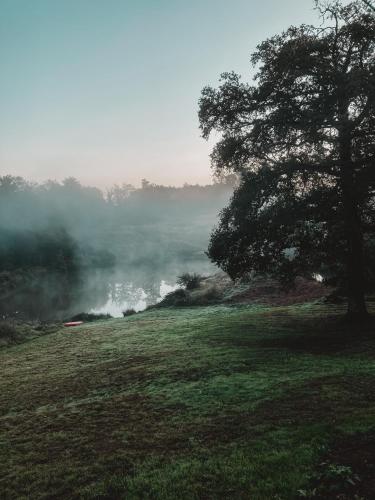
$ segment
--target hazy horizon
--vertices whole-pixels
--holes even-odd
[[[281,3],[274,0],[256,1],[234,0],[230,6],[225,1],[188,2],[165,0],[154,2],[67,0],[63,2],[42,0],[0,0],[1,11],[0,30],[0,46],[2,77],[0,84],[0,154],[1,174],[19,175],[31,181],[61,180],[72,175],[84,184],[105,188],[117,183],[127,182],[138,186],[142,177],[159,184],[172,185],[211,183],[209,154],[211,146],[200,137],[197,114],[200,91],[206,84],[217,85],[220,72],[235,70],[248,80],[252,78],[249,57],[259,42],[293,24],[314,22],[317,17],[311,0],[291,0]]]

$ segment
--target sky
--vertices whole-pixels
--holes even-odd
[[[205,184],[212,181],[209,155],[212,145],[201,138],[197,114],[200,92],[205,85],[217,86],[221,72],[234,70],[249,81],[253,74],[249,59],[257,44],[293,24],[317,22],[312,0],[7,0],[0,1],[0,174],[19,175],[36,182],[73,176],[83,183],[103,188],[125,182],[139,185],[142,177],[159,184],[181,185],[185,182]]]

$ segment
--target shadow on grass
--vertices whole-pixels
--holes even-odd
[[[349,349],[355,353],[357,347],[360,351],[366,348],[366,354],[369,355],[371,350],[375,353],[375,317],[370,317],[367,321],[360,324],[352,324],[345,321],[342,316],[332,316],[332,317],[313,319],[306,319],[302,321],[298,319],[289,319],[283,322],[280,335],[260,338],[257,342],[258,346],[264,348],[275,348],[286,349],[296,352],[303,352],[320,355],[338,353]]]
[[[349,434],[338,434],[329,446],[327,451],[321,458],[319,463],[316,467],[312,474],[309,486],[305,489],[300,491],[302,498],[310,498],[316,500],[325,500],[328,498],[353,499],[366,499],[375,498],[375,431]]]

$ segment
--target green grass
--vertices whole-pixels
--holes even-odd
[[[298,490],[308,489],[315,469],[335,441],[372,432],[375,426],[375,337],[370,326],[355,329],[338,321],[335,315],[342,312],[338,307],[309,304],[291,307],[220,306],[174,309],[155,309],[123,319],[114,319],[61,330],[25,343],[0,350],[0,499],[100,498],[105,499],[287,499],[298,498]]]

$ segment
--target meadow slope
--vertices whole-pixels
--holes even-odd
[[[339,322],[340,307],[314,304],[273,307],[242,305],[152,310],[126,318],[90,323],[74,328],[66,328],[28,342],[0,350],[0,499],[100,498],[105,499],[290,499],[303,497],[320,498],[356,498],[375,498],[374,470],[375,426],[375,336],[371,325],[354,328]]]

